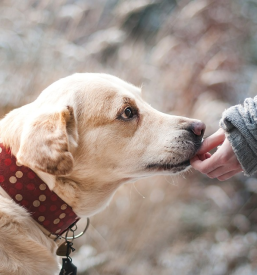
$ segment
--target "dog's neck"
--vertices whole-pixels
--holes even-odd
[[[60,235],[66,231],[68,227],[75,223],[79,219],[70,206],[51,190],[49,188],[42,179],[48,180],[50,178],[41,174],[41,178],[36,175],[32,170],[27,167],[20,165],[12,154],[10,150],[5,147],[0,142],[0,186],[2,187],[1,194],[5,197],[9,196],[18,204],[26,209],[30,213],[31,217],[53,235]]]

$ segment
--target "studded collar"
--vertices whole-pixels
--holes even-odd
[[[80,218],[73,212],[72,208],[52,191],[48,187],[32,170],[17,163],[16,158],[12,155],[10,150],[5,148],[1,142],[0,144],[0,185],[11,198],[18,204],[26,209],[30,213],[31,217],[50,233],[55,236],[61,235],[73,224],[77,222]]]

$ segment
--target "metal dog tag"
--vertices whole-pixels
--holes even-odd
[[[66,256],[68,257],[72,251],[72,245],[71,247],[70,242],[65,241],[67,242],[62,243],[58,248],[56,252],[56,253],[58,256],[62,256],[62,257]]]

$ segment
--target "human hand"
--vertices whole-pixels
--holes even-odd
[[[205,139],[201,147],[196,156],[191,159],[191,164],[193,168],[208,176],[210,178],[216,178],[221,181],[227,180],[236,174],[242,172],[242,168],[228,140],[225,136],[223,129],[220,129],[212,135]],[[212,156],[208,151],[219,146],[216,152]]]

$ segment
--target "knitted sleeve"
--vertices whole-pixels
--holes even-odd
[[[237,105],[225,110],[220,121],[220,126],[226,131],[226,135],[244,171],[247,176],[253,175],[257,170],[257,96],[253,98],[255,99],[249,98],[245,100],[243,105]]]

